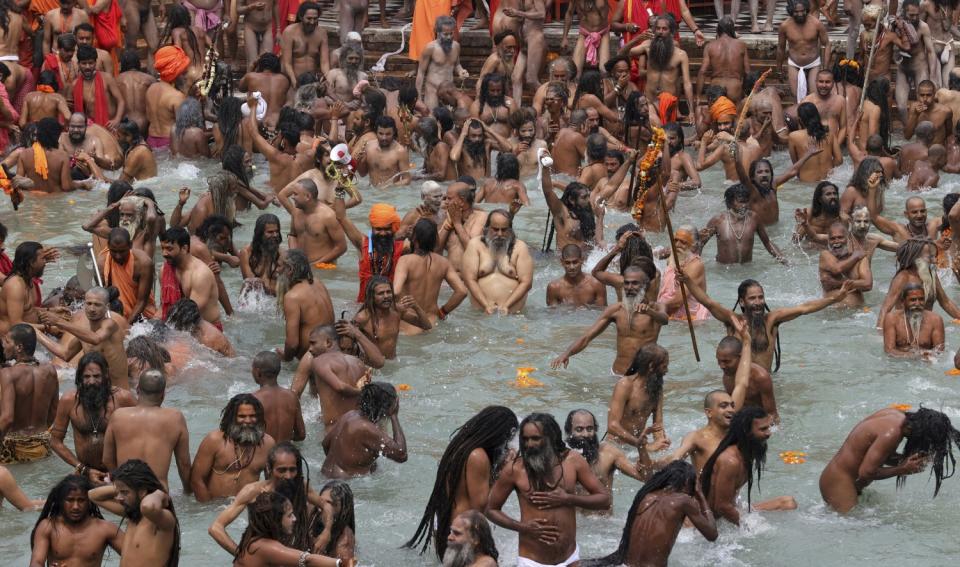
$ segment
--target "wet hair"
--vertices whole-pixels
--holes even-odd
[[[128,358],[134,358],[143,361],[146,365],[148,369],[153,369],[163,372],[165,369],[165,364],[171,362],[171,357],[168,351],[154,339],[147,335],[140,335],[130,340],[125,349],[125,353]]]
[[[797,108],[797,115],[801,124],[806,130],[809,136],[817,142],[823,142],[830,129],[822,124],[820,114],[817,108],[813,103],[806,102],[800,104]]]
[[[37,85],[43,85],[52,87],[56,91],[58,87],[58,78],[55,72],[50,70],[46,70],[40,72],[37,82]]]
[[[934,246],[935,242],[925,237],[915,237],[902,242],[898,247],[896,253],[896,259],[897,273],[907,269],[913,268],[917,259],[921,258],[927,246]]]
[[[305,281],[313,285],[314,280],[310,263],[303,251],[299,249],[294,249],[287,252],[285,260],[290,269],[289,280],[290,287],[300,282]]]
[[[554,82],[549,82],[546,94],[559,98],[562,104],[562,108],[565,109],[568,107],[569,97],[569,91],[566,85],[560,82]]]
[[[607,148],[607,141],[600,133],[589,135],[586,140],[586,155],[588,160],[592,162],[601,160],[605,157]]]
[[[935,480],[934,498],[938,495],[943,480],[952,477],[956,471],[956,459],[954,455],[954,445],[960,451],[960,432],[953,427],[950,420],[944,413],[921,406],[916,412],[905,412],[906,418],[905,424],[910,431],[905,435],[906,441],[903,451],[904,460],[914,454],[922,454],[931,464],[931,475]],[[896,483],[898,489],[906,482],[906,475],[899,475]]]
[[[261,402],[253,394],[247,393],[241,393],[232,397],[222,411],[219,426],[220,431],[226,435],[230,427],[236,423],[237,414],[241,405],[249,405],[254,408],[258,425],[262,426],[265,422],[264,412],[264,408]]]
[[[942,232],[950,226],[948,215],[953,207],[960,199],[960,193],[953,192],[947,194],[943,197],[942,204],[943,213],[941,225],[938,230]]]
[[[608,147],[605,157],[615,159],[618,161],[619,165],[623,165],[626,159],[625,155],[622,151],[610,149]]]
[[[242,103],[237,97],[226,97],[220,104],[217,110],[217,118],[216,125],[219,129],[224,149],[239,144],[242,125],[242,113],[241,109]]]
[[[127,135],[131,137],[130,148],[143,142],[143,138],[141,130],[138,124],[127,117],[124,117],[118,125],[117,128],[118,132]]]
[[[237,145],[229,145],[223,152],[221,158],[221,165],[223,170],[233,173],[245,187],[249,187],[250,183],[244,162],[245,152],[241,146]],[[299,134],[296,135],[297,139],[299,139]]]
[[[124,49],[121,54],[119,59],[120,71],[122,73],[128,71],[141,71],[142,69],[141,61],[139,55],[135,49]]]
[[[309,467],[300,450],[292,442],[286,441],[275,444],[268,453],[266,467],[268,471],[273,470],[276,464],[278,454],[290,454],[296,459],[297,475],[288,482],[277,483],[275,491],[289,500],[298,521],[294,525],[292,537],[289,541],[289,545],[295,549],[309,549],[312,544],[311,530],[320,517],[319,509],[315,511],[312,517],[308,515],[308,507],[307,488],[310,484],[309,473]]]
[[[49,150],[53,150],[59,148],[59,138],[64,129],[56,118],[47,117],[37,121],[37,140],[44,149]]]
[[[619,272],[622,274],[630,265],[634,264],[636,259],[642,257],[652,259],[653,254],[652,249],[649,244],[642,235],[638,234],[628,238],[626,244],[620,254],[619,259]],[[628,223],[618,228],[615,235],[617,241],[628,232],[639,232],[640,228],[636,224]]]
[[[204,219],[204,220],[194,233],[201,240],[205,242],[217,234],[226,230],[232,239],[232,227],[228,219],[222,215],[214,214]]]
[[[204,57],[200,49],[198,40],[192,26],[192,17],[186,7],[180,4],[171,4],[166,12],[166,16],[167,24],[160,38],[159,45],[164,45],[168,43],[173,43],[172,38],[172,31],[178,28],[182,28],[187,36],[187,41],[193,53],[197,57]]]
[[[526,449],[522,439],[522,432],[526,425],[535,424],[539,429],[547,444],[551,445],[557,457],[562,461],[563,457],[567,452],[568,448],[563,439],[560,426],[552,415],[544,413],[531,413],[521,422],[518,430],[521,436],[520,450],[517,458],[521,459],[529,480],[531,488],[535,491],[554,490],[556,486],[549,486],[534,472],[528,467],[525,457]]]
[[[280,58],[272,52],[265,52],[257,59],[255,69],[258,72],[268,71],[274,73],[281,73],[281,65]]]
[[[915,134],[918,140],[924,143],[928,146],[932,144],[934,138],[935,132],[933,125],[930,121],[922,121],[917,126],[915,130]]]
[[[504,453],[506,445],[513,437],[518,426],[518,420],[513,411],[503,406],[487,406],[454,431],[438,465],[435,483],[420,522],[414,535],[404,546],[408,548],[415,548],[423,542],[420,552],[424,554],[432,539],[438,558],[442,558],[447,545],[447,539],[451,522],[456,490],[463,480],[466,464],[472,451],[479,448],[484,450],[491,464],[491,478],[495,478],[500,459]]]
[[[92,483],[87,477],[71,474],[59,481],[49,492],[39,516],[30,535],[30,545],[32,550],[34,546],[34,537],[41,522],[45,520],[53,521],[64,517],[66,499],[72,491],[81,491],[88,500],[88,506],[87,517],[97,519],[104,519],[98,506],[91,501],[87,495],[94,487]]]
[[[501,74],[494,72],[486,75],[482,78],[478,99],[481,109],[485,106],[494,106],[491,102],[489,93],[490,85],[495,83],[499,84],[503,87],[503,91],[501,95],[501,103],[495,106],[502,106],[505,100],[507,83],[506,78]]]
[[[452,114],[448,108],[441,106],[439,106],[433,109],[432,114],[433,118],[435,118],[440,128],[437,136],[442,139],[443,134],[454,129],[454,122]]]
[[[337,542],[347,527],[352,532],[356,532],[355,522],[354,501],[353,493],[348,483],[341,480],[330,480],[320,489],[319,494],[329,490],[333,503],[340,509],[333,515],[330,540],[325,548],[320,550],[322,554],[334,557],[336,553]]]
[[[520,172],[520,164],[516,154],[509,152],[502,152],[498,154],[496,162],[496,181],[515,180],[519,180]]]
[[[876,172],[883,174],[883,167],[880,161],[875,157],[866,157],[859,163],[848,185],[855,187],[861,195],[866,196],[868,192],[868,180]]]
[[[57,45],[59,49],[63,49],[68,51],[77,49],[77,43],[76,36],[70,32],[60,34],[57,38]]]
[[[824,192],[827,188],[831,187],[837,190],[839,197],[839,188],[833,183],[829,181],[821,181],[815,188],[813,195],[810,212],[812,217],[819,217],[823,212],[823,206],[822,201]]]
[[[494,35],[493,40],[495,45],[499,46],[502,41],[508,37],[513,37],[517,41],[519,47],[519,39],[517,35],[513,30],[509,29],[504,29]]]
[[[672,133],[676,134],[678,138],[678,143],[682,148],[685,144],[685,137],[682,126],[679,123],[673,122],[666,124],[662,128],[668,133]]]
[[[737,38],[736,28],[734,20],[732,16],[728,14],[719,19],[717,26],[717,33],[716,37],[719,38],[724,35],[728,36],[735,39]]]
[[[190,246],[190,234],[184,227],[171,227],[163,231],[159,236],[160,243],[172,243],[177,245],[182,248]]]
[[[373,423],[377,423],[382,419],[387,416],[393,404],[397,398],[396,390],[393,385],[385,382],[371,382],[364,386],[361,390],[358,402],[358,412],[367,419]]]
[[[363,93],[364,104],[368,110],[367,114],[370,118],[370,123],[375,124],[380,116],[384,113],[387,103],[385,94],[378,89],[372,88],[368,88]]]
[[[744,302],[746,295],[750,288],[754,287],[758,287],[763,291],[763,286],[755,279],[748,278],[742,281],[739,285],[737,291],[737,300],[733,307],[733,311],[740,307],[742,312],[745,309]],[[774,352],[775,360],[774,368],[773,372],[776,373],[779,369],[781,365],[781,332],[777,333]],[[758,344],[758,337],[753,336],[751,343],[754,352],[764,351],[769,345],[765,345],[762,349]],[[771,311],[768,305],[764,303],[763,308],[766,313]]]
[[[731,420],[727,433],[705,464],[701,472],[700,483],[704,496],[709,496],[713,475],[718,457],[728,448],[735,445],[739,450],[743,459],[747,473],[748,503],[748,510],[751,504],[751,495],[754,478],[753,472],[756,471],[756,479],[759,484],[766,457],[766,449],[758,447],[759,443],[751,437],[753,421],[768,417],[768,413],[763,408],[755,406],[747,406],[736,412]]]
[[[437,224],[432,220],[428,218],[420,218],[414,226],[411,238],[411,243],[415,254],[428,256],[436,247],[438,236]]]
[[[170,309],[165,320],[167,324],[173,327],[174,329],[192,334],[199,330],[202,320],[202,316],[199,308],[196,302],[190,299],[185,298],[176,302]]]
[[[596,567],[620,565],[626,560],[632,537],[633,525],[641,514],[640,505],[646,496],[652,493],[664,490],[671,490],[677,493],[683,493],[693,496],[696,488],[697,474],[692,464],[682,460],[675,460],[654,474],[641,488],[636,494],[627,515],[620,542],[616,551],[609,555],[598,559],[592,559],[581,562],[582,567]]]
[[[572,106],[576,108],[582,95],[587,94],[592,94],[602,101],[603,97],[602,77],[599,71],[595,69],[584,69],[577,84]]]
[[[107,205],[110,205],[120,200],[133,190],[132,186],[128,182],[118,180],[111,183],[108,189],[107,196]],[[118,227],[119,223],[119,208],[114,208],[107,216],[108,227]]]
[[[275,491],[260,493],[255,500],[247,505],[248,519],[248,524],[237,547],[236,558],[242,558],[249,550],[251,545],[259,540],[273,540],[284,544],[289,543],[290,538],[283,530],[283,519],[286,506],[290,501],[284,496]]]
[[[748,178],[752,181],[756,176],[756,171],[760,164],[764,164],[771,170],[771,184],[775,181],[773,174],[773,166],[769,159],[765,158],[759,158],[750,163],[748,174]],[[765,189],[754,183],[754,184],[763,195],[775,190],[773,188],[769,189]]]
[[[376,129],[390,129],[393,131],[393,135],[396,137],[398,132],[396,122],[392,117],[388,116],[380,116],[376,121],[375,125]]]
[[[580,222],[580,231],[585,241],[593,240],[596,232],[596,218],[591,206],[581,207],[576,203],[578,194],[585,191],[589,197],[590,192],[590,188],[583,184],[575,181],[568,184],[561,195],[560,200],[567,209]]]
[[[871,80],[867,86],[865,98],[880,108],[879,134],[883,141],[883,146],[888,148],[890,139],[890,130],[891,122],[888,99],[890,84],[888,77],[880,77]]]
[[[574,258],[574,257],[578,258],[583,259],[583,250],[579,245],[575,244],[568,244],[562,248],[561,253],[561,259]]]
[[[458,515],[466,520],[474,538],[477,541],[475,551],[478,555],[484,554],[498,561],[499,555],[489,522],[482,512],[473,509],[469,509]]]
[[[76,57],[78,62],[96,61],[98,57],[97,49],[90,45],[82,44],[77,47]]]
[[[253,237],[250,244],[251,250],[249,260],[250,266],[259,266],[264,257],[264,245],[265,231],[269,225],[275,225],[281,229],[280,219],[272,213],[266,213],[259,216],[255,223]],[[269,275],[274,273],[279,257],[279,251],[276,258],[270,258],[270,263],[267,267],[266,275]]]
[[[110,478],[115,482],[122,482],[135,492],[145,491],[149,494],[157,491],[168,492],[146,462],[138,459],[131,459],[121,464],[110,473]],[[181,537],[179,521],[171,498],[166,506],[175,518],[174,536],[170,551],[170,556],[164,567],[177,567],[179,563]]]
[[[617,63],[623,62],[627,64],[628,68],[630,67],[630,61],[627,57],[620,55],[616,55],[612,57],[605,63],[604,68],[608,76],[612,75],[615,67]]]
[[[666,359],[668,352],[662,347],[654,343],[648,343],[640,348],[634,356],[630,366],[624,374],[625,376],[634,375],[643,375],[645,378],[645,390],[649,399],[658,405],[661,399],[663,386],[663,375],[658,376],[651,373],[654,367]]]
[[[730,186],[724,191],[724,199],[725,205],[728,210],[732,210],[733,207],[736,201],[745,201],[749,202],[750,198],[750,192],[748,188],[741,183],[737,183]]]
[[[31,325],[24,323],[20,323],[12,326],[9,331],[9,337],[14,344],[20,346],[26,355],[33,357],[36,348],[37,340],[37,333]]]
[[[189,128],[193,127],[203,129],[204,125],[204,120],[202,107],[199,101],[192,97],[186,97],[177,109],[175,115],[175,135],[178,140],[182,140],[183,133]]]
[[[802,6],[806,8],[807,12],[809,12],[810,6],[809,0],[788,0],[787,5],[787,11],[788,15],[792,15],[794,11],[797,6]]]
[[[7,277],[15,276],[20,276],[29,286],[32,276],[31,271],[31,265],[36,259],[40,251],[43,247],[40,243],[33,241],[26,241],[21,243],[16,247],[11,271]]]

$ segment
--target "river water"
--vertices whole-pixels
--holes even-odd
[[[852,427],[866,415],[896,402],[942,409],[960,426],[960,378],[943,374],[951,366],[958,335],[957,325],[947,325],[947,353],[934,363],[894,360],[884,356],[875,314],[895,269],[892,254],[877,250],[873,265],[876,288],[865,296],[872,312],[826,310],[782,326],[783,366],[774,379],[782,423],[770,441],[767,466],[753,499],[789,494],[797,497],[798,511],[745,515],[743,528],[723,525],[714,544],[685,529],[672,554],[674,565],[870,565],[889,557],[910,557],[912,565],[955,565],[960,517],[960,480],[948,480],[935,500],[926,474],[914,475],[898,493],[892,480],[876,483],[866,493],[863,506],[844,519],[826,509],[818,495],[818,476]],[[398,360],[390,362],[375,378],[412,386],[402,394],[399,416],[408,440],[409,460],[402,465],[382,460],[376,475],[351,481],[356,503],[358,556],[364,566],[434,565],[433,558],[397,548],[413,533],[431,489],[437,462],[452,431],[486,404],[507,404],[521,417],[533,411],[551,412],[561,424],[569,410],[588,407],[604,425],[613,382],[608,372],[614,355],[615,332],[610,328],[563,370],[552,371],[548,364],[597,317],[597,311],[545,308],[547,282],[563,275],[556,256],[537,253],[534,283],[524,314],[510,317],[484,316],[466,303],[431,333],[400,339]],[[201,349],[186,370],[168,390],[165,404],[186,414],[193,453],[207,432],[217,427],[220,412],[230,395],[256,389],[249,372],[251,357],[261,349],[283,346],[283,327],[269,299],[243,307],[224,324],[239,356],[225,360]],[[813,187],[791,183],[780,190],[781,222],[767,230],[789,259],[789,268],[776,263],[758,243],[752,265],[725,267],[714,263],[714,243],[705,252],[709,293],[725,305],[734,305],[737,284],[747,276],[762,281],[771,308],[787,306],[818,297],[817,255],[790,244],[793,208],[809,205]],[[703,423],[702,395],[721,386],[713,350],[725,331],[714,320],[696,327],[702,361],[695,362],[685,325],[672,323],[662,331],[660,343],[670,350],[671,363],[665,386],[665,427],[674,443]],[[10,230],[7,247],[30,238],[56,247],[88,241],[80,226],[105,200],[105,186],[91,192],[51,196],[29,195],[18,214],[5,207],[0,217]],[[183,493],[174,468],[169,475],[183,534],[182,566],[228,565],[232,559],[207,536],[207,528],[225,502],[200,505]],[[582,557],[596,557],[616,548],[627,508],[640,484],[618,475],[614,489],[615,512],[611,518],[580,517],[578,538]],[[154,190],[162,208],[170,214],[181,186],[192,187],[194,198],[206,189],[205,177],[220,168],[215,162],[187,163],[161,154],[159,176],[142,184]],[[716,167],[705,175],[703,191],[682,193],[673,216],[675,226],[691,222],[701,227],[722,208],[723,175]],[[0,564],[25,565],[29,559],[29,536],[37,513],[17,513],[6,506],[0,524]],[[71,469],[54,456],[42,462],[10,467],[29,497],[40,498]],[[351,247],[337,270],[319,272],[333,297],[335,312],[356,310],[356,252]],[[527,183],[533,206],[522,209],[516,222],[517,235],[539,251],[546,207],[534,178]],[[404,213],[418,204],[419,184],[409,187],[364,191],[365,203],[349,213],[363,231],[370,204],[389,200]],[[319,414],[317,401],[303,398],[308,435],[302,444],[314,486],[322,483]],[[74,273],[75,261],[67,256],[45,272],[45,293]],[[497,527],[494,533],[504,566],[516,559],[517,535]],[[957,188],[959,177],[946,175],[941,188],[925,194],[931,215],[939,214],[942,195]],[[518,366],[531,366],[544,387],[519,390],[511,385]],[[249,243],[258,210],[243,214],[234,238],[238,248]],[[904,179],[887,191],[887,215],[900,214],[906,195]],[[785,465],[777,454],[787,449],[807,452],[805,464]],[[236,307],[241,280],[238,270],[223,270]],[[849,162],[833,171],[829,178],[843,188],[853,172]],[[628,216],[612,212],[605,218],[607,241]],[[783,151],[773,158],[777,173],[790,164]],[[63,373],[61,391],[73,389],[73,372]],[[267,168],[260,158],[256,181],[263,186]],[[286,364],[280,383],[289,384],[294,366]],[[948,294],[957,295],[956,283],[945,273]],[[230,531],[239,540],[244,517]],[[663,235],[649,236],[653,244],[667,244]],[[506,509],[516,515],[516,500],[511,497]],[[595,251],[587,263],[592,266],[601,254]],[[282,220],[288,229],[285,212],[273,210]],[[105,564],[118,564],[114,553]]]

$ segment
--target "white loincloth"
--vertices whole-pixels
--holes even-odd
[[[549,565],[540,563],[524,557],[518,557],[517,562],[517,567],[565,567],[577,562],[580,561],[579,550],[579,545],[577,545],[572,555],[562,562],[554,565]]]
[[[807,71],[812,68],[817,67],[821,65],[821,58],[818,56],[814,61],[804,66],[798,64],[788,57],[787,63],[798,70],[796,99],[799,104],[808,93],[808,86]]]

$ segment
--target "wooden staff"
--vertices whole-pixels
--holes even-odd
[[[549,250],[552,243],[553,238],[554,234],[554,229],[551,212],[548,210],[545,227],[542,247],[541,251],[545,253]]]
[[[761,89],[766,78],[770,73],[772,69],[768,69],[762,73],[754,84],[742,107],[734,133],[734,139],[732,143],[737,143],[747,114],[749,111],[751,101],[754,94]]]
[[[677,250],[675,243],[671,219],[665,203],[663,189],[661,188],[659,199],[660,208],[664,216],[676,271],[680,273],[680,267]],[[694,329],[690,312],[688,305],[686,289],[684,284],[680,283],[680,291],[689,331],[696,361],[700,363],[700,357]],[[663,160],[661,167],[669,167],[669,160]]]
[[[635,154],[633,163],[631,167],[630,180],[629,184],[630,190],[630,195],[631,203],[635,201],[637,196],[636,193],[637,189],[636,178],[637,166],[639,158],[640,134],[640,126],[637,125],[638,130],[636,139],[633,147]],[[625,133],[628,137],[630,125],[625,125],[626,132]]]
[[[879,43],[879,30],[881,23],[886,16],[887,12],[886,6],[884,6],[882,13],[877,19],[875,30],[874,38],[864,75],[859,109],[863,106],[869,81],[869,75],[876,49]]]

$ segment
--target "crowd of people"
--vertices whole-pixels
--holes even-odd
[[[241,567],[357,565],[357,533],[350,479],[373,474],[381,457],[403,464],[409,456],[397,386],[387,381],[406,336],[430,332],[443,342],[445,320],[467,309],[507,319],[526,311],[538,252],[514,232],[516,215],[531,215],[547,225],[541,253],[554,245],[564,274],[546,286],[547,307],[596,309],[597,319],[551,361],[560,370],[612,325],[616,332],[605,425],[588,409],[572,410],[561,423],[548,412],[518,416],[491,392],[482,409],[449,436],[423,516],[406,545],[453,567],[497,565],[493,526],[519,533],[518,566],[664,565],[685,523],[713,542],[722,519],[737,526],[746,512],[794,510],[793,496],[751,501],[766,463],[767,442],[782,418],[775,397],[781,325],[823,310],[865,307],[864,292],[883,287],[870,268],[877,250],[895,254],[897,271],[876,314],[886,356],[927,361],[946,351],[945,322],[933,307],[960,318],[937,269],[960,276],[960,192],[945,195],[940,216],[929,215],[923,193],[960,170],[960,70],[954,70],[953,40],[960,40],[960,6],[949,0],[845,2],[849,32],[844,53],[831,44],[827,30],[840,25],[836,3],[790,0],[778,30],[775,70],[785,88],[755,64],[737,30],[738,0],[727,15],[718,0],[716,37],[707,40],[684,0],[573,0],[566,5],[559,54],[550,51],[544,27],[552,6],[539,0],[452,4],[449,0],[407,2],[398,18],[413,22],[408,55],[418,70],[392,83],[366,67],[362,32],[370,26],[369,2],[341,0],[334,48],[313,1],[0,0],[0,185],[10,198],[9,220],[42,194],[101,189],[107,206],[70,219],[92,236],[93,277],[73,277],[52,293],[44,269],[69,251],[17,234],[13,258],[0,253],[0,330],[6,364],[0,371],[0,464],[0,495],[21,510],[40,509],[31,537],[31,565],[99,564],[110,547],[125,565],[178,565],[181,532],[168,477],[173,466],[184,494],[210,506],[210,535]],[[934,496],[953,473],[960,434],[941,410],[880,408],[855,425],[820,475],[819,490],[827,507],[846,515],[873,481],[931,471]],[[766,230],[781,221],[777,189],[792,179],[813,189],[810,207],[794,210],[793,244],[818,255],[822,298],[771,309],[759,280],[743,279],[732,310],[709,295],[705,247],[716,238],[716,265],[751,264],[757,236],[775,262],[789,262]],[[720,322],[728,335],[715,348],[722,379],[702,400],[706,424],[672,444],[665,431],[664,383],[672,353],[658,343],[662,330]],[[185,340],[226,358],[249,358],[257,390],[230,397],[215,428],[192,454],[184,409],[163,404],[170,383],[191,360]],[[603,558],[582,559],[577,541],[578,510],[610,514],[617,471],[640,482],[617,549]],[[234,305],[251,296],[274,297],[284,330],[275,350],[240,352],[231,340]],[[215,174],[182,190],[168,215],[147,184],[170,159],[220,163]],[[700,179],[707,169],[726,179],[722,208],[699,229],[672,209],[683,191],[721,192]],[[308,435],[300,400],[306,390],[319,400],[323,484],[316,490],[300,447]],[[355,315],[337,317],[325,278],[356,257],[358,273]],[[17,463],[60,458],[73,471],[51,488],[17,485]],[[471,76],[458,40],[473,9],[492,46],[479,74]],[[420,205],[403,212],[390,202],[375,202],[364,219],[356,209],[374,190],[419,191]],[[884,205],[888,184],[904,176],[911,192],[900,223]],[[704,49],[695,80],[678,34],[681,22]],[[628,212],[635,220],[604,236],[607,212]],[[826,178],[846,161],[855,171],[843,190]],[[249,244],[232,239],[241,218],[255,223]],[[777,176],[769,156],[785,150],[792,165]],[[226,529],[246,511],[248,520],[239,542]],[[266,187],[254,187],[255,161],[268,164]],[[73,375],[75,388],[60,394],[58,370]],[[761,33],[758,0],[750,0],[752,32]],[[229,289],[222,275],[239,269],[243,288]],[[774,0],[767,0],[764,32],[772,33]],[[123,528],[102,517],[101,509],[125,520]],[[595,251],[602,256],[587,273],[584,262]],[[515,492],[519,514],[503,509]]]

